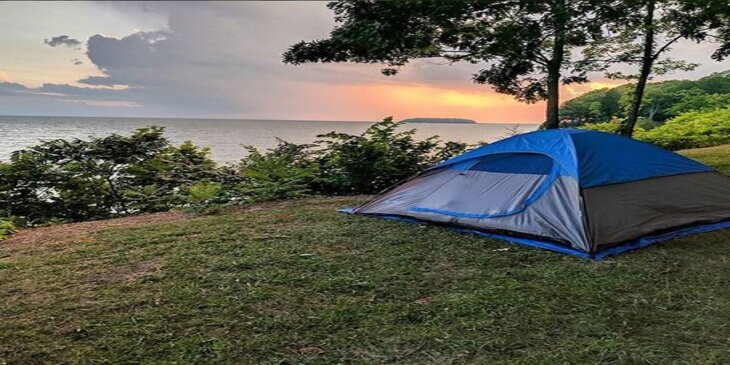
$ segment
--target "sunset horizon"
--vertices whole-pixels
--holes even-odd
[[[512,96],[498,93],[489,86],[473,84],[469,76],[482,68],[484,64],[450,63],[434,59],[416,60],[402,67],[396,76],[382,76],[379,64],[313,64],[297,66],[282,63],[282,53],[296,41],[326,37],[334,24],[331,13],[322,2],[278,3],[274,2],[212,3],[8,3],[1,4],[6,32],[0,36],[0,43],[11,55],[0,66],[0,115],[254,119],[293,120],[372,121],[391,115],[397,120],[416,117],[465,118],[482,123],[539,123],[544,121],[544,102],[529,104],[518,102]],[[655,79],[683,78],[694,79],[723,69],[722,63],[710,60],[702,45],[685,42],[675,47],[674,53],[690,55],[690,60],[701,65],[693,71],[672,73]],[[590,83],[562,85],[561,102],[592,90],[618,85],[626,81],[611,80],[599,73],[592,73]]]

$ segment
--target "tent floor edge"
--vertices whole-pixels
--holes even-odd
[[[414,224],[425,224],[444,227],[453,231],[486,237],[517,244],[553,251],[591,260],[600,261],[612,256],[646,247],[658,243],[690,235],[726,229],[730,229],[730,219],[717,222],[702,224],[678,229],[651,236],[642,237],[628,242],[592,253],[583,252],[553,243],[532,239],[487,232],[465,227],[443,225],[410,217],[395,215],[373,214],[362,214],[355,212],[355,208],[338,209],[338,212],[382,219],[391,220]]]
[[[446,228],[455,232],[471,234],[495,239],[515,244],[519,244],[523,245],[552,251],[570,255],[586,259],[596,260],[593,254],[577,250],[554,243],[527,238],[511,236],[502,234],[493,233],[471,228],[458,226],[439,224],[406,216],[379,214],[364,214],[358,213],[352,208],[339,209],[338,212],[363,216],[387,220],[397,221],[414,224],[424,224]]]
[[[703,224],[682,228],[659,234],[640,238],[627,242],[623,244],[600,250],[593,254],[595,260],[602,260],[611,256],[642,248],[665,241],[690,235],[726,229],[730,228],[730,220],[724,220],[718,222]]]

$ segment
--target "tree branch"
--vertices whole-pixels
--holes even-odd
[[[683,37],[683,35],[679,35],[673,38],[656,51],[652,56],[652,61],[655,61],[661,54],[662,53],[667,50],[668,47]]]

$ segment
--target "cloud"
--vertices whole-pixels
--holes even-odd
[[[18,83],[6,82],[0,82],[0,95],[16,95],[25,92],[29,89],[23,85]]]
[[[87,106],[91,106],[109,108],[137,108],[142,106],[134,102],[126,101],[102,100],[75,99],[67,99],[61,101],[64,102],[74,104],[82,104]]]
[[[18,83],[4,82],[0,82],[0,95],[14,101],[22,101],[51,102],[73,104],[82,104],[88,106],[107,108],[131,108],[142,107],[138,103],[124,99],[129,96],[124,94],[130,92],[123,90],[104,89],[77,87],[72,85],[62,84],[50,84],[48,83],[36,88],[31,88]]]
[[[44,43],[52,47],[65,46],[70,48],[81,49],[79,48],[83,43],[76,39],[70,37],[66,35],[54,36],[50,40],[45,38]]]

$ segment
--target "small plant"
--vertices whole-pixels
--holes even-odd
[[[222,184],[214,182],[199,182],[190,186],[187,190],[187,195],[188,209],[193,212],[198,213],[210,213],[220,208],[221,202],[217,199],[223,188]]]
[[[13,222],[7,219],[0,219],[0,240],[6,239],[8,237],[17,231],[17,230]]]

